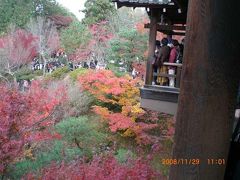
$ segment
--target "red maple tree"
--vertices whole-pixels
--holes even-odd
[[[35,44],[38,38],[29,33],[24,30],[18,30],[13,30],[7,35],[1,39],[0,44],[0,56],[1,56],[0,60],[1,70],[5,73],[12,75],[14,75],[14,71],[15,71],[22,65],[24,65],[30,62],[37,53],[36,50],[36,46]]]
[[[28,142],[35,141],[34,137],[41,138],[39,132],[45,132],[40,130],[47,127],[53,124],[53,115],[57,106],[61,104],[66,97],[63,87],[60,87],[54,90],[47,89],[42,86],[39,82],[33,82],[30,90],[24,93],[20,92],[14,88],[8,88],[4,86],[0,86],[0,92],[1,90],[0,99],[0,117],[1,121],[0,126],[0,174],[4,172],[6,168],[15,158],[20,156],[23,150],[24,145]],[[37,132],[38,136],[35,136]]]

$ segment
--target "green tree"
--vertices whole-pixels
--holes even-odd
[[[35,17],[38,16],[45,16],[57,15],[70,16],[75,18],[75,14],[74,16],[73,13],[69,12],[69,11],[54,0],[34,0],[32,1],[34,9],[33,14]]]
[[[110,15],[115,13],[116,11],[115,7],[113,5],[110,0],[87,0],[84,5],[85,7],[86,8],[82,11],[85,13],[85,17],[83,20],[84,23],[89,25],[102,21],[107,20]]]
[[[11,24],[14,24],[19,27],[23,27],[29,20],[32,15],[33,6],[32,5],[32,1],[30,0],[0,0],[0,32],[6,32],[7,27]]]
[[[75,118],[71,117],[62,121],[55,126],[56,131],[62,135],[63,139],[70,143],[75,144],[79,149],[83,151],[83,153],[87,156],[91,156],[94,152],[94,154],[100,151],[101,151],[101,146],[103,146],[109,143],[107,139],[107,134],[104,133],[100,131],[99,123],[94,120],[90,119],[86,116],[81,116],[77,118]]]
[[[108,60],[113,60],[118,63],[119,61],[123,61],[126,64],[128,68],[129,69],[132,63],[131,62],[144,60],[144,53],[147,49],[147,39],[148,39],[146,34],[142,34],[140,33],[135,29],[122,28],[119,32],[115,38],[110,41],[110,48],[108,54]]]
[[[110,28],[112,32],[116,34],[117,33],[124,27],[124,28],[133,29],[135,28],[137,23],[141,22],[142,24],[144,19],[148,19],[148,16],[146,12],[140,9],[131,10],[133,9],[126,7],[125,7],[121,7],[123,8],[118,9],[116,13],[112,16],[109,16],[108,19]]]
[[[74,53],[80,46],[85,44],[86,43],[87,43],[90,38],[90,33],[87,28],[86,26],[81,23],[77,21],[73,21],[75,22],[71,23],[69,27],[63,30],[62,29],[61,36],[61,43],[67,53],[70,54]]]
[[[48,17],[46,16],[57,15],[70,16],[76,19],[76,17],[70,12],[66,9],[60,5],[54,0],[0,0],[0,34],[7,31],[7,27],[11,24],[13,24],[17,26],[18,27],[23,28],[30,19],[34,17],[41,16]]]

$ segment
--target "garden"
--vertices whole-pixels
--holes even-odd
[[[140,88],[143,84],[144,64],[146,60],[147,44],[147,32],[141,24],[149,19],[142,11],[133,12],[126,9],[116,10],[108,0],[96,0],[93,4],[90,0],[85,3],[85,17],[82,22],[78,21],[74,15],[55,1],[27,1],[12,1],[0,0],[0,2],[7,13],[4,20],[0,20],[0,151],[0,179],[87,179],[91,180],[124,179],[167,179],[169,167],[162,163],[162,159],[170,157],[172,149],[175,122],[173,116],[144,109],[140,107]],[[104,63],[108,66],[102,69],[88,68],[80,66],[83,62],[93,62]],[[131,77],[131,71],[135,66],[140,75],[135,78]],[[69,17],[71,21],[61,18],[54,22],[49,20],[49,15],[56,18],[63,17]],[[24,12],[17,16],[16,12]],[[121,71],[122,66],[125,70]]]

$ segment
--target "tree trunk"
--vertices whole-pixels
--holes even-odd
[[[43,60],[43,75],[44,77],[46,73],[46,69],[47,61],[44,56],[45,55],[41,55],[41,56]]]
[[[189,0],[188,18],[183,70],[181,81],[181,89],[178,108],[173,158],[180,159],[177,165],[172,165],[170,172],[170,180],[219,180],[224,178],[225,165],[216,165],[218,159],[225,159],[226,162],[233,125],[234,109],[236,101],[240,75],[239,48],[240,43],[239,39],[240,31],[238,23],[240,14],[240,1],[212,0]],[[199,165],[192,165],[192,158],[201,160]],[[181,159],[187,159],[188,161],[181,162]]]

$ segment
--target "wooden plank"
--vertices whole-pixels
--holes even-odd
[[[163,92],[168,92],[172,93],[179,94],[180,90],[179,88],[175,88],[166,86],[154,85],[144,85],[144,88],[149,89],[153,89]]]
[[[233,4],[225,0],[190,0],[189,4],[186,39],[185,38],[184,60],[181,82],[181,89],[178,107],[173,155],[173,159],[187,159],[189,163],[193,159],[199,159],[200,163],[197,165],[185,163],[171,166],[169,180],[176,180],[180,179],[187,180],[207,180],[234,179],[231,177],[224,177],[226,164],[219,165],[213,164],[208,164],[207,159],[213,159],[214,163],[218,159],[224,159],[227,163],[228,152],[233,124],[234,112],[240,76],[239,47],[239,36],[240,28],[236,23],[240,16],[240,2],[235,0]],[[222,45],[227,43],[227,47]],[[232,167],[231,171],[235,170]]]
[[[178,63],[174,63],[164,62],[163,65],[169,66],[182,67],[182,64]]]
[[[172,35],[185,36],[185,34],[187,33],[183,32],[169,31],[159,30],[158,31],[168,35]]]
[[[147,99],[141,98],[140,103],[141,103],[141,107],[147,109],[168,114],[175,115],[177,111],[177,103],[162,101],[150,99]]]
[[[185,36],[186,33],[184,32],[168,31],[160,30],[156,30],[158,31],[164,33],[162,34],[171,35],[184,36]]]
[[[155,89],[144,88],[140,88],[140,92],[141,98],[147,99],[151,99],[156,100],[170,102],[177,103],[178,101],[178,94],[176,93],[171,92],[167,91],[166,92],[164,91],[159,91]]]

